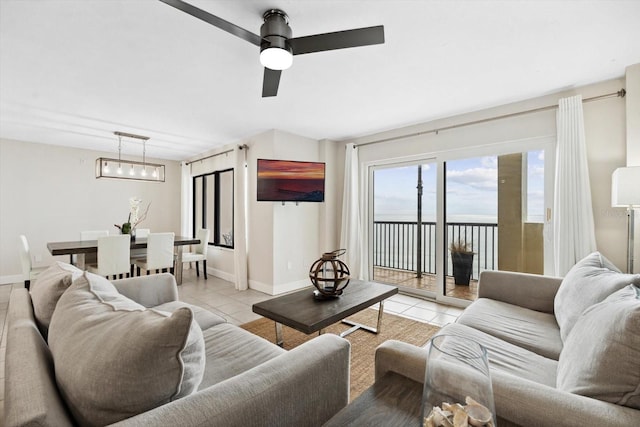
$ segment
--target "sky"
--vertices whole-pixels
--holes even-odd
[[[272,160],[258,159],[258,178],[281,179],[293,179],[297,180],[302,179],[324,179],[325,175],[325,164],[317,162],[306,162],[277,160]]]
[[[447,222],[497,222],[497,155],[456,160],[446,162],[447,174]],[[374,215],[376,220],[415,221],[417,209],[416,193],[418,165],[378,169],[374,173]],[[527,222],[542,222],[544,217],[544,150],[527,152]],[[423,221],[436,221],[436,163],[422,165],[423,193]]]

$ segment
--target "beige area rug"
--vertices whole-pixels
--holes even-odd
[[[359,329],[346,337],[351,343],[351,361],[350,400],[353,400],[374,383],[374,360],[376,347],[385,341],[392,339],[420,346],[424,345],[440,328],[436,326],[385,313],[382,322],[382,332],[376,335]],[[240,326],[244,329],[275,343],[275,332],[274,321],[263,318],[245,324]],[[289,350],[317,336],[317,334],[308,335],[283,325],[284,348]],[[366,309],[348,318],[348,319],[362,324],[376,326],[378,311],[373,309]],[[327,327],[326,332],[338,334],[350,328],[347,324],[337,323]]]

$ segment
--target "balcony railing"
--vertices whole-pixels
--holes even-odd
[[[396,221],[375,221],[373,233],[373,263],[375,267],[380,267],[417,272],[419,263],[423,274],[436,274],[436,222],[422,222],[421,227],[421,237],[418,236],[418,222]],[[474,257],[472,278],[477,280],[481,271],[488,270],[495,270],[497,266],[497,223],[465,223],[453,222],[447,224],[446,242],[463,240],[470,244],[475,254]],[[452,275],[452,269],[450,257],[448,257],[446,276]],[[418,248],[419,239],[421,244]]]

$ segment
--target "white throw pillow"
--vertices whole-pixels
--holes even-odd
[[[59,300],[50,325],[49,344],[54,360],[56,380],[61,393],[76,421],[81,425],[107,425],[149,410],[195,392],[203,377],[205,361],[204,341],[201,329],[194,320],[192,310],[182,307],[170,314],[146,308],[120,294],[108,280],[90,273],[86,273],[74,282]]]
[[[604,300],[608,296],[630,284],[640,285],[640,274],[623,274],[608,260],[598,252],[594,252],[577,263],[565,276],[554,299],[554,310],[556,319],[560,328],[561,338],[565,342],[578,318],[587,308]]]
[[[602,302],[592,306],[581,315],[571,332],[560,355],[558,364],[557,387],[561,390],[633,408],[640,409],[640,289],[631,284],[621,290],[611,295]]]
[[[45,338],[47,337],[48,329],[58,300],[75,279],[81,277],[83,272],[79,269],[72,265],[56,261],[44,271],[40,273],[30,287],[30,293],[35,317],[41,332]]]

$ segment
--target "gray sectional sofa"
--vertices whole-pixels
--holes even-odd
[[[487,271],[480,275],[479,298],[468,307],[455,323],[446,326],[437,333],[460,336],[484,344],[488,352],[498,424],[502,426],[640,426],[640,288],[640,275],[623,274],[598,253],[593,253],[577,264],[564,279],[511,272]],[[428,350],[398,341],[386,341],[376,351],[376,380],[391,370],[423,384]]]
[[[103,278],[76,270],[67,264],[57,263],[32,284],[31,291],[16,289],[11,293],[7,318],[8,328],[5,368],[5,426],[24,426],[116,425],[123,426],[237,426],[277,425],[320,426],[348,403],[350,347],[348,341],[331,334],[319,336],[289,352],[226,321],[213,313],[179,301],[175,279],[169,274],[154,275],[109,282]]]

